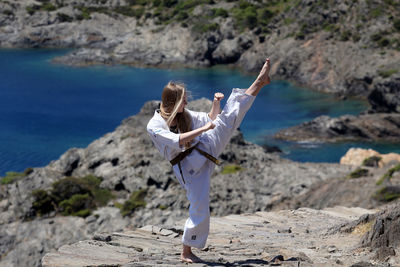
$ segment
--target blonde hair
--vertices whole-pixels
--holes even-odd
[[[185,95],[186,91],[185,84],[171,81],[164,87],[162,94],[162,99],[160,108],[161,112],[161,115],[166,121],[169,128],[176,117],[177,126],[180,133],[187,132],[191,130],[191,118],[189,113],[184,109],[183,113],[178,113],[179,108],[185,99]],[[190,143],[184,145],[187,147],[190,146]]]

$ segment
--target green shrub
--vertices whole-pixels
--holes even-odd
[[[284,24],[287,25],[289,25],[295,22],[295,19],[291,18],[285,18],[284,20]]]
[[[376,7],[378,8],[374,8],[370,11],[370,15],[373,17],[371,18],[376,18],[382,16],[384,13],[381,7]]]
[[[381,77],[386,78],[387,78],[394,74],[398,72],[398,70],[396,69],[390,69],[386,70],[378,70],[378,73]]]
[[[381,39],[377,41],[378,45],[381,47],[385,47],[389,45],[390,43],[390,41],[386,38],[381,38]]]
[[[379,162],[382,158],[378,156],[370,156],[372,157],[365,158],[362,163],[362,166],[374,167],[378,167],[378,164]]]
[[[225,166],[224,166],[221,172],[221,174],[230,174],[235,173],[242,170],[242,168],[238,165],[227,165]]]
[[[27,175],[26,176],[32,173],[33,172],[33,168],[29,167],[30,168],[26,168],[23,173],[25,174],[23,175]]]
[[[45,190],[39,189],[38,190],[34,190],[31,195],[35,198],[34,199],[32,206],[33,209],[37,215],[41,216],[45,214],[49,213],[55,210],[55,204],[53,199]]]
[[[400,19],[398,18],[396,19],[394,19],[393,23],[393,27],[398,31],[400,31]]]
[[[121,210],[121,214],[124,216],[130,215],[131,214],[137,209],[141,207],[145,207],[146,205],[146,201],[145,203],[144,199],[147,193],[147,191],[146,189],[142,189],[132,193],[130,197],[127,201],[125,201]]]
[[[242,16],[241,17],[242,24],[244,27],[248,27],[249,29],[253,29],[256,25],[257,27],[257,11],[255,7],[249,6],[244,11]]]
[[[32,193],[33,197],[34,197],[33,208],[38,215],[42,215],[55,210],[63,215],[68,215],[85,217],[89,215],[93,209],[106,205],[114,196],[110,190],[101,188],[100,187],[102,179],[91,174],[81,178],[67,177],[52,184],[52,188],[48,193],[44,190],[37,190]]]
[[[391,181],[390,180],[395,172],[400,171],[400,164],[399,164],[394,167],[390,169],[377,181],[376,185],[380,185],[384,183],[383,182],[387,181]]]
[[[153,0],[152,3],[154,7],[157,7],[161,5],[161,0]]]
[[[182,1],[177,4],[175,8],[179,13],[179,11],[191,9],[205,1],[193,0],[185,0],[187,1]]]
[[[162,204],[158,205],[158,208],[161,210],[166,210],[168,207],[164,205],[160,205]]]
[[[336,24],[326,24],[322,26],[325,31],[332,32],[338,32],[340,30],[340,26]]]
[[[257,11],[257,20],[258,24],[260,24],[264,26],[268,25],[268,24],[272,18],[273,18],[275,14],[267,8],[262,8]]]
[[[400,187],[396,186],[386,186],[382,188],[381,188],[376,191],[372,197],[377,200],[383,202],[390,202],[399,198],[400,198]]]
[[[76,19],[79,20],[87,20],[91,19],[90,12],[88,8],[83,6],[78,6],[80,7],[76,7],[81,13],[81,14],[76,16]]]
[[[53,11],[57,9],[55,5],[54,7],[54,5],[50,3],[46,3],[42,5],[40,9],[45,11],[49,11],[47,12]]]
[[[89,194],[90,190],[85,184],[82,180],[74,177],[67,177],[63,179],[58,181],[53,184],[53,188],[51,191],[51,193],[56,201],[56,203],[59,203],[70,198],[74,195],[78,194],[80,195]]]
[[[177,16],[178,17],[176,17],[178,21],[182,21],[187,19],[189,17],[188,13],[184,11],[180,11]]]
[[[146,5],[148,1],[144,0],[127,0],[127,3],[130,5],[140,5],[144,6]]]
[[[176,0],[162,0],[162,5],[165,7],[169,8],[177,4],[179,2]]]
[[[252,4],[249,2],[244,0],[240,0],[239,3],[239,8],[241,9],[245,9],[249,7],[252,7]]]
[[[57,17],[60,22],[72,22],[73,20],[73,18],[66,14],[62,13],[57,13]]]
[[[347,30],[343,31],[342,30],[340,40],[343,41],[348,41],[350,38],[352,34],[351,35],[351,31]]]
[[[219,25],[216,23],[208,23],[210,24],[204,23],[197,23],[199,24],[195,24],[192,29],[195,31],[203,33],[211,31],[215,31],[219,29]]]
[[[32,6],[28,6],[26,7],[26,11],[27,11],[29,15],[33,15],[36,11],[40,10],[40,6],[38,5],[30,5]]]
[[[71,197],[71,198],[64,200],[59,203],[60,212],[65,216],[71,215],[75,216],[79,216],[76,214],[87,214],[87,212],[82,212],[82,210],[86,210],[93,209],[94,207],[90,197],[89,194],[76,194]]]
[[[114,207],[115,207],[121,210],[121,212],[123,208],[123,204],[116,201],[114,201],[113,205],[114,203]]]
[[[361,35],[358,33],[356,33],[352,35],[352,38],[353,42],[357,42],[361,40]]]
[[[9,10],[4,10],[3,13],[4,15],[9,16],[13,16],[14,15],[13,11]]]
[[[212,9],[213,13],[214,13],[214,17],[223,17],[225,18],[229,16],[229,15],[228,11],[222,8],[218,8],[216,9]]]
[[[357,168],[357,169],[351,172],[348,176],[348,178],[353,179],[363,177],[368,175],[369,171],[367,169]]]
[[[93,199],[96,206],[101,207],[107,205],[107,204],[110,200],[114,198],[114,196],[110,190],[106,189],[96,188],[91,191],[94,199]]]
[[[9,171],[11,172],[6,172],[6,176],[2,177],[0,180],[1,184],[10,184],[15,182],[25,177],[30,174],[33,170],[32,168],[28,168],[23,172],[17,172]]]
[[[375,42],[379,41],[382,37],[383,33],[381,32],[377,33],[376,33],[372,35],[371,36],[371,40]]]

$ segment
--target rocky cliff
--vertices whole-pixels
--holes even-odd
[[[197,1],[159,0],[150,1],[130,0],[62,0],[47,0],[33,1],[1,0],[0,5],[0,47],[67,47],[82,48],[56,61],[76,65],[123,63],[127,64],[153,66],[209,66],[217,64],[232,64],[250,72],[257,72],[268,55],[273,63],[272,73],[275,77],[292,81],[311,88],[340,95],[365,97],[375,89],[384,94],[399,86],[400,79],[400,36],[399,1],[354,1],[346,0],[324,1],[315,0],[257,1],[228,1],[206,0]]]
[[[399,1],[367,0],[354,1],[346,0],[324,1],[315,0],[257,1],[225,1],[203,0],[199,1],[157,0],[152,1],[130,0],[62,0],[42,0],[36,1],[0,0],[0,47],[58,47],[79,48],[53,61],[60,63],[83,66],[94,64],[126,64],[138,66],[172,67],[177,66],[206,67],[218,64],[228,64],[249,72],[257,72],[268,55],[273,63],[271,72],[274,79],[284,79],[309,88],[335,94],[341,97],[355,96],[370,100],[369,113],[398,113],[400,109],[400,6]],[[335,140],[354,138],[365,139],[364,135],[337,131],[338,138],[329,138]],[[354,119],[364,123],[381,120],[379,116],[371,114],[370,116],[360,116]],[[305,140],[296,129],[289,129],[300,140]],[[291,136],[284,133],[278,137],[292,141]],[[317,134],[312,137],[325,141],[325,137]],[[390,132],[389,136],[381,135],[381,139],[393,139]],[[397,123],[394,135],[398,137],[399,127]],[[318,131],[327,131],[320,124]],[[382,134],[380,127],[372,129]],[[347,119],[341,118],[340,122],[346,124]],[[362,133],[366,132],[362,129],[356,128]]]
[[[115,131],[108,133],[85,148],[71,148],[59,158],[43,168],[34,168],[17,175],[3,178],[0,190],[1,257],[0,266],[40,266],[40,260],[47,252],[53,252],[61,246],[90,238],[102,232],[109,233],[132,230],[148,225],[157,225],[171,229],[178,229],[179,223],[187,217],[188,204],[184,191],[176,181],[169,164],[161,158],[145,132],[145,126],[159,103],[155,101],[146,103],[139,114],[125,119]],[[334,164],[299,163],[280,158],[278,154],[268,153],[262,147],[246,142],[238,130],[221,157],[225,161],[221,167],[217,167],[211,181],[211,213],[213,217],[234,214],[303,207],[323,208],[338,205],[375,208],[399,198],[398,183],[399,167],[392,162],[381,169],[372,164],[363,167]],[[210,101],[202,99],[190,103],[190,108],[195,110],[210,107]],[[299,246],[296,251],[285,254],[284,259],[298,256],[298,252],[303,249]],[[244,260],[233,255],[221,261],[235,262]],[[269,254],[259,262],[270,262],[273,255]],[[87,253],[91,253],[93,241],[89,241]],[[322,232],[316,232],[316,240],[323,236]],[[145,260],[147,256],[137,254],[138,259]],[[336,218],[331,224],[344,223]],[[280,248],[271,253],[283,253]],[[365,261],[371,255],[358,258]],[[171,264],[177,259],[171,255]],[[111,247],[110,253],[114,253],[115,247]],[[314,216],[307,217],[311,220],[315,220]],[[277,212],[266,216],[275,216]],[[283,227],[283,221],[278,227]]]
[[[148,225],[170,225],[187,217],[188,204],[184,191],[174,177],[171,167],[159,154],[146,133],[145,126],[159,103],[155,101],[146,103],[139,114],[125,119],[116,130],[91,143],[87,148],[73,148],[64,153],[59,159],[42,168],[35,168],[20,174],[3,178],[0,193],[0,219],[1,259],[0,266],[38,266],[42,256],[64,244],[68,244],[89,238],[99,232],[111,232]],[[317,182],[347,175],[355,167],[333,164],[299,163],[280,158],[277,154],[266,153],[265,148],[246,142],[239,131],[234,136],[221,158],[225,163],[216,169],[211,182],[210,206],[212,216],[217,216],[269,210],[282,201],[307,192],[311,185]],[[201,99],[190,103],[190,108],[196,110],[210,107],[211,101]]]

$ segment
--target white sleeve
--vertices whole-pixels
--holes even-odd
[[[158,145],[162,145],[170,147],[175,149],[180,150],[181,148],[179,144],[179,134],[176,134],[168,130],[161,128],[157,128],[147,127],[147,130],[151,137],[153,141],[157,143]]]
[[[198,112],[192,111],[190,110],[189,112],[192,118],[193,124],[193,130],[199,128],[203,126],[207,123],[211,121],[211,118],[209,118],[208,113],[204,112]]]

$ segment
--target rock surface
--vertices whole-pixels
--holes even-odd
[[[182,1],[147,1],[106,0],[100,1],[64,0],[29,1],[10,0],[0,2],[0,47],[61,47],[78,49],[53,60],[61,64],[84,66],[95,64],[127,64],[137,66],[168,67],[206,67],[218,64],[229,64],[251,73],[258,72],[266,57],[270,57],[272,64],[271,73],[274,79],[284,79],[309,88],[335,94],[341,97],[354,96],[366,99],[372,104],[367,113],[400,113],[400,30],[396,18],[400,17],[400,4],[395,1],[344,1],[337,0],[321,4],[316,0],[286,1],[282,6],[272,1],[252,1],[248,2],[214,1],[200,5],[194,1],[185,5]],[[324,125],[317,125],[315,121],[311,122],[320,135],[294,137],[297,133],[279,135],[281,139],[289,140],[314,138],[320,141],[361,140],[365,139],[395,141],[399,140],[398,121],[380,124],[381,115],[356,116],[353,120],[372,127],[365,132],[363,125],[352,125],[345,131],[333,129],[334,134],[327,134]],[[332,119],[324,118],[324,124],[329,120],[347,127],[349,118]],[[286,131],[297,131],[293,128]]]
[[[359,227],[350,232],[341,232],[331,233],[331,229],[355,220],[360,216],[375,211],[358,208],[335,207],[322,210],[314,210],[306,208],[295,210],[285,210],[273,212],[259,212],[252,214],[232,215],[211,219],[211,232],[205,249],[194,252],[206,262],[192,265],[195,266],[301,266],[349,266],[360,262],[373,263],[373,255],[368,248],[360,248],[359,241],[365,231]],[[43,267],[72,266],[169,266],[183,265],[179,260],[179,255],[181,248],[181,226],[184,222],[179,222],[175,227],[163,228],[149,225],[142,228],[121,232],[95,235],[93,240],[86,240],[74,244],[62,246],[57,252],[46,254],[42,261]],[[395,265],[400,263],[400,258],[397,254],[390,257],[390,262]],[[374,264],[370,266],[392,266],[381,264]]]
[[[184,191],[176,180],[169,163],[164,160],[151,142],[145,130],[145,126],[160,102],[152,101],[145,104],[139,114],[125,119],[117,129],[92,142],[87,148],[73,148],[64,153],[59,159],[42,168],[33,168],[33,172],[22,179],[7,185],[0,185],[0,236],[1,240],[0,251],[5,251],[1,258],[0,266],[35,266],[44,254],[54,250],[64,243],[71,243],[88,238],[99,231],[114,232],[126,227],[138,227],[150,224],[155,225],[170,225],[187,217],[188,205]],[[343,176],[351,171],[353,167],[337,164],[299,163],[284,159],[273,153],[267,153],[265,148],[245,141],[238,130],[220,158],[225,162],[221,167],[217,167],[211,180],[210,203],[212,216],[219,216],[249,212],[266,211],[283,201],[306,192],[316,182]],[[33,209],[33,191],[39,189],[49,190],[54,182],[59,181],[67,176],[82,177],[89,174],[103,178],[101,187],[112,191],[115,197],[106,207],[101,208],[85,219],[74,217],[64,217],[51,213],[38,218]],[[145,207],[136,209],[132,215],[123,217],[118,207],[128,199],[131,194],[140,190],[146,190]],[[210,108],[211,104],[209,100],[201,99],[189,103],[189,109],[197,110]],[[58,238],[52,239],[52,229],[57,229]],[[225,168],[229,170],[229,166],[234,166],[234,171],[222,172]],[[31,234],[35,229],[39,229],[37,234]],[[20,257],[20,251],[24,251],[24,256]],[[53,220],[50,228],[46,227]]]
[[[192,2],[185,5],[180,1],[149,1],[105,0],[101,1],[65,0],[61,2],[54,0],[43,1],[17,0],[0,1],[0,47],[71,47],[80,49],[58,59],[58,62],[75,65],[106,64],[122,63],[144,66],[208,66],[216,64],[233,64],[249,72],[257,72],[263,64],[265,57],[270,56],[273,63],[272,72],[275,77],[295,82],[317,90],[344,95],[353,95],[365,98],[372,92],[373,109],[386,112],[398,110],[399,102],[398,93],[400,75],[399,30],[395,18],[399,17],[399,4],[395,1],[334,1],[321,4],[316,0],[287,1],[283,4],[267,1],[253,1],[246,3],[219,0],[201,4]]]
[[[356,116],[346,115],[336,118],[331,118],[327,116],[321,116],[312,120],[290,128],[279,131],[275,136],[276,138],[285,140],[294,141],[319,142],[328,142],[351,141],[359,140],[366,141],[377,141],[400,142],[400,114],[396,113],[377,113],[375,114],[365,114]]]
[[[400,154],[395,153],[381,154],[375,150],[369,149],[356,148],[352,148],[347,151],[347,152],[340,160],[340,164],[343,164],[357,166],[361,166],[366,159],[373,157],[377,157],[377,166],[382,167],[389,164],[394,161],[400,163]]]

